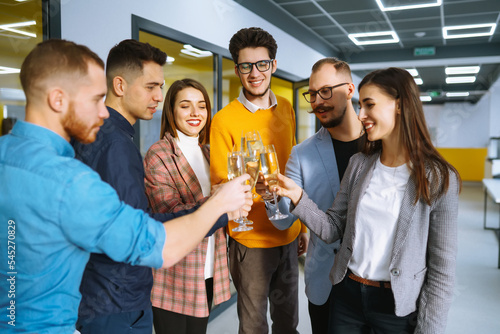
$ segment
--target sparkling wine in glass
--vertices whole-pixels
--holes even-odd
[[[245,173],[245,166],[243,154],[240,150],[235,152],[228,152],[228,180],[232,180],[232,179],[241,175]],[[234,221],[240,225],[236,227],[231,230],[235,232],[248,231],[254,229],[246,224],[244,217],[241,217],[241,210],[240,212],[240,217],[234,220]]]
[[[264,153],[261,153],[261,163],[262,171],[263,175],[269,186],[278,185],[278,181],[279,167],[277,156],[274,145],[267,145],[265,149]],[[271,217],[268,218],[271,220],[280,220],[288,217],[288,215],[281,213],[278,206],[276,192],[273,192],[274,202],[276,206],[276,210],[275,214]]]

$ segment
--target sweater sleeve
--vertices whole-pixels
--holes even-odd
[[[210,157],[210,172],[212,185],[223,183],[227,178],[227,152],[231,152],[234,142],[228,131],[221,131],[225,126],[220,122],[220,118],[215,115],[212,122],[210,138],[211,145],[210,150],[211,150]]]

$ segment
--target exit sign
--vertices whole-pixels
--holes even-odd
[[[419,48],[414,48],[414,56],[431,56],[435,55],[435,47],[417,47]]]

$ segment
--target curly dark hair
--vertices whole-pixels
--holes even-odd
[[[229,50],[232,56],[234,63],[238,64],[239,51],[245,48],[251,48],[264,47],[268,49],[270,59],[275,59],[277,50],[277,44],[275,40],[271,34],[264,30],[255,26],[250,28],[243,28],[233,35],[229,43]]]

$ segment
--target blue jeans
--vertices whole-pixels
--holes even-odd
[[[395,307],[393,294],[391,288],[374,287],[365,285],[357,282],[347,277],[347,274],[343,281],[338,284],[333,286],[331,312],[329,327],[329,334],[366,334],[370,333],[379,334],[404,334],[413,333],[416,327],[417,311],[403,317],[395,316]]]
[[[152,309],[151,308],[144,310],[120,313],[83,319],[79,318],[77,323],[76,328],[82,334],[128,334],[126,333],[135,334],[151,334],[153,330],[153,322]]]

